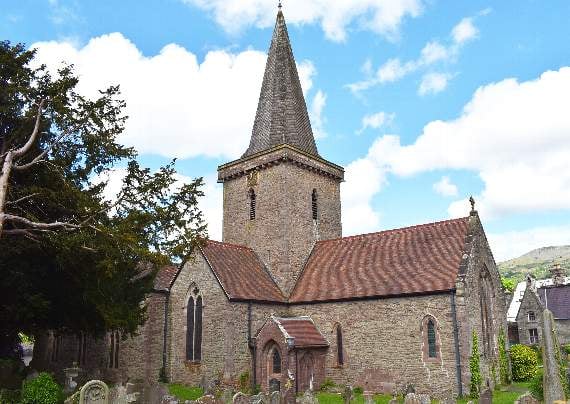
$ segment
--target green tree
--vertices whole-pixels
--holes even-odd
[[[145,309],[140,303],[150,289],[156,268],[171,262],[183,262],[206,236],[206,228],[197,205],[203,183],[201,177],[182,185],[176,183],[174,161],[154,172],[138,165],[135,150],[120,145],[117,141],[127,118],[123,113],[125,103],[119,99],[119,86],[109,87],[94,100],[83,97],[76,90],[78,80],[70,66],[63,67],[52,77],[45,66],[30,68],[35,53],[20,44],[13,46],[8,42],[0,42],[0,210],[0,349],[10,347],[18,338],[19,330],[31,335],[42,329],[64,329],[71,332],[82,330],[97,334],[113,328],[130,334],[144,321]],[[125,172],[122,188],[111,201],[103,197],[107,182],[102,179],[116,167],[123,167]]]
[[[509,293],[513,293],[514,292],[516,288],[516,284],[515,280],[503,277],[501,277],[501,282],[503,290],[509,292]]]

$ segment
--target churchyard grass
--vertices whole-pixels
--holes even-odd
[[[340,393],[319,392],[316,394],[319,404],[343,404],[343,399]],[[374,395],[374,404],[388,404],[392,397],[389,395]],[[362,394],[357,394],[353,397],[355,397],[352,403],[359,404],[364,404],[365,400]]]
[[[181,384],[168,384],[168,389],[170,394],[182,400],[195,400],[203,395],[203,390],[199,387],[186,386]]]

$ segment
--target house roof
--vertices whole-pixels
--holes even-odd
[[[208,240],[201,249],[212,270],[230,300],[252,300],[261,301],[284,302],[285,300],[280,290],[252,249],[244,246]]]
[[[296,285],[290,298],[290,302],[312,302],[426,293],[451,290],[455,288],[455,283],[464,252],[469,225],[469,217],[374,233],[317,242]]]
[[[316,146],[291,46],[283,13],[279,9],[269,51],[250,142],[249,146],[242,158],[246,157],[282,144],[289,144],[309,154],[319,156]]]
[[[171,286],[179,271],[179,268],[174,266],[168,265],[170,266],[165,266],[160,269],[157,273],[154,280],[154,289],[161,291],[169,291]]]
[[[513,294],[513,297],[510,303],[507,313],[507,320],[510,322],[515,322],[518,314],[522,299],[524,295],[526,288],[526,281],[520,281],[517,285]],[[549,279],[536,280],[536,287],[540,288],[553,285],[553,281],[550,277]],[[570,284],[570,277],[566,277],[564,281],[565,284]]]
[[[555,319],[570,319],[570,285],[563,285],[559,286],[541,287],[537,291],[541,301],[547,309],[549,309],[553,314]]]
[[[306,316],[290,317],[285,318],[272,316],[272,320],[276,323],[280,330],[286,338],[294,338],[294,347],[298,348],[321,347],[325,347],[329,345],[310,317]]]

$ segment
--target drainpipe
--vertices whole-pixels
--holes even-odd
[[[162,365],[165,377],[166,377],[166,371],[167,351],[167,345],[168,323],[168,309],[170,292],[165,293],[164,316],[163,339]]]
[[[248,310],[247,317],[248,325],[247,332],[248,346],[252,354],[252,381],[251,379],[252,387],[253,392],[257,383],[256,372],[256,345],[252,336],[252,303],[248,301]]]
[[[453,333],[455,346],[456,366],[456,373],[458,389],[458,394],[460,397],[463,396],[462,378],[461,371],[461,360],[459,342],[459,333],[457,317],[456,308],[455,291],[453,290],[450,295],[451,299],[451,310],[453,325]]]

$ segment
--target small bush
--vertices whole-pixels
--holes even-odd
[[[328,391],[336,387],[337,386],[332,379],[328,378],[325,378],[325,379],[321,385],[320,390],[323,391]]]
[[[533,379],[537,373],[538,369],[538,356],[534,350],[526,345],[516,344],[511,347],[510,351],[512,368],[512,376],[514,381],[527,381]]]
[[[541,369],[536,372],[536,374],[531,381],[530,386],[529,384],[529,389],[533,396],[538,400],[542,401],[544,397],[543,396],[543,372]]]
[[[566,355],[570,355],[570,344],[567,344],[562,346],[562,353],[563,351]]]
[[[244,371],[246,372],[242,372],[239,376],[239,391],[245,394],[251,394],[252,387],[251,384],[251,379],[249,371]]]
[[[358,386],[354,388],[353,391],[354,394],[363,394],[363,387]]]
[[[168,384],[168,389],[170,394],[182,400],[189,400],[194,401],[203,395],[203,390],[199,387],[193,387],[187,386],[180,384]]]
[[[50,374],[45,372],[41,372],[36,379],[26,381],[23,385],[21,395],[21,404],[57,404],[63,401],[63,397],[64,397],[62,389]]]

